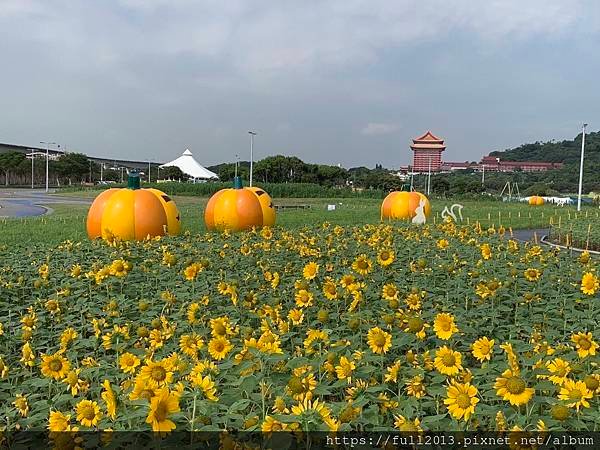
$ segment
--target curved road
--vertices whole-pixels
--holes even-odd
[[[0,189],[0,218],[11,218],[41,216],[51,210],[51,204],[78,204],[89,205],[91,201],[83,199],[51,195],[55,190],[51,190],[49,194],[42,190],[14,189]]]

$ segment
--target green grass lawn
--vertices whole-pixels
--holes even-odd
[[[32,218],[4,219],[0,222],[0,245],[10,245],[21,244],[25,247],[40,244],[56,244],[66,240],[78,241],[86,238],[85,224],[88,206],[84,205],[69,205],[53,204],[54,214]],[[296,228],[326,221],[342,225],[357,225],[379,222],[381,199],[303,199],[283,198],[274,200],[275,205],[310,205],[310,209],[293,209],[278,211],[277,226],[289,228]],[[576,219],[576,210],[572,207],[556,207],[548,205],[533,207],[523,203],[505,203],[489,200],[456,201],[464,205],[462,212],[465,223],[481,222],[482,226],[503,226],[507,228],[548,228],[551,219],[555,224],[560,220],[563,226]],[[183,230],[193,233],[205,232],[203,213],[208,198],[180,196],[173,197],[181,212]],[[442,209],[453,204],[453,200],[433,200],[432,205],[432,214],[429,221],[440,222]],[[58,194],[93,199],[98,191],[82,191]],[[597,208],[587,207],[588,216],[597,216]],[[336,204],[336,211],[327,211],[327,204]],[[580,214],[577,220],[580,224],[585,218]]]

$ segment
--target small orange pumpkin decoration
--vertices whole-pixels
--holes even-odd
[[[252,191],[258,198],[261,205],[262,210],[263,214],[263,226],[274,226],[276,219],[276,212],[273,203],[272,199],[268,193],[261,188],[257,187],[245,187],[244,189]]]
[[[421,201],[424,200],[423,212],[426,218],[430,215],[431,211],[430,202],[424,194],[415,191],[411,192],[397,191],[389,193],[382,203],[381,210],[381,219],[393,219],[410,220],[415,217]]]
[[[209,199],[204,213],[205,223],[208,230],[222,230],[238,231],[247,230],[253,227],[261,227],[263,224],[263,210],[259,198],[253,191],[241,188],[241,183],[237,179],[235,188],[223,189],[217,192]]]
[[[92,204],[88,213],[86,226],[88,235],[90,239],[102,238],[107,239],[116,237],[122,240],[142,240],[149,236],[152,237],[164,235],[168,232],[175,234],[179,232],[179,214],[173,201],[160,191],[147,189],[140,189],[139,178],[138,174],[130,174],[128,182],[128,188],[119,189],[113,188],[107,190],[98,195]],[[171,230],[169,226],[170,217],[173,225]]]
[[[544,198],[540,196],[531,196],[529,199],[529,205],[536,206],[540,206],[544,204],[545,202]]]

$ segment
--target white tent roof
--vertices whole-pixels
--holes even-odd
[[[170,162],[161,165],[160,168],[175,166],[179,168],[184,173],[195,179],[201,179],[220,178],[216,174],[210,171],[197,162],[194,158],[190,150],[186,149],[180,157]]]

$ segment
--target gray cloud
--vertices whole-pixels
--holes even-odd
[[[446,2],[335,0],[311,3],[295,1],[137,0],[90,2],[71,0],[1,0],[0,5],[0,48],[6,69],[0,72],[3,103],[10,106],[0,111],[0,141],[32,144],[49,138],[94,155],[168,160],[189,146],[207,165],[231,159],[247,150],[247,129],[258,129],[256,148],[258,157],[274,153],[295,154],[308,161],[374,166],[377,162],[396,167],[409,161],[408,141],[428,128],[447,139],[447,159],[475,159],[485,152],[530,140],[571,137],[581,116],[592,113],[599,94],[581,92],[581,83],[591,82],[599,61],[584,60],[585,69],[574,73],[565,69],[588,51],[598,30],[596,2],[551,0],[473,2],[469,0]],[[578,104],[579,111],[561,107],[567,102]],[[386,117],[385,122],[372,121],[372,117]]]

